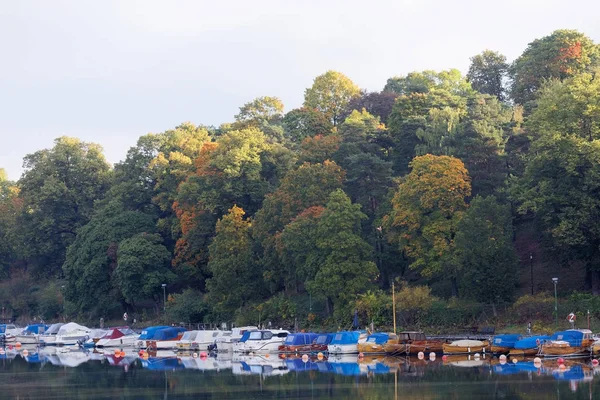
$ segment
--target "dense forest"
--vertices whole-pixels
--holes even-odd
[[[501,54],[488,49],[473,57],[466,77],[456,70],[414,72],[389,78],[380,92],[365,92],[339,71],[326,71],[305,91],[303,106],[286,112],[278,97],[259,97],[241,106],[233,121],[215,127],[182,123],[170,131],[142,135],[123,161],[111,167],[99,145],[68,137],[56,138],[54,146],[25,156],[22,178],[12,183],[0,169],[0,302],[7,317],[54,319],[66,315],[73,319],[117,318],[125,311],[149,320],[163,314],[163,283],[167,285],[167,315],[172,321],[256,323],[267,320],[282,323],[348,325],[356,308],[365,320],[387,324],[392,281],[396,283],[398,307],[417,311],[405,315],[407,325],[433,303],[446,310],[457,303],[510,304],[527,293],[537,295],[552,288],[551,275],[560,276],[560,293],[600,293],[600,46],[578,31],[560,30],[534,41],[511,63]]]

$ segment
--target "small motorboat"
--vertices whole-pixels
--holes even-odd
[[[358,344],[366,341],[367,337],[367,333],[364,331],[343,331],[341,332],[337,332],[332,340],[328,346],[328,352],[331,354],[358,354]]]
[[[367,337],[366,341],[362,343],[357,343],[357,348],[359,353],[368,354],[385,354],[384,345],[390,340],[397,340],[397,336],[392,333],[373,333]]]
[[[237,353],[251,353],[249,352],[258,353],[277,353],[279,346],[283,344],[286,338],[290,333],[288,330],[274,329],[272,330],[264,330],[250,331],[246,332],[240,341],[233,345],[233,351]]]
[[[222,353],[232,353],[234,344],[240,341],[243,336],[246,332],[251,331],[258,330],[258,327],[254,326],[246,326],[242,327],[235,327],[230,331],[223,331],[222,335],[218,336],[215,340],[214,344],[209,345],[208,350],[211,351],[216,351]]]
[[[490,351],[493,354],[508,354],[514,347],[516,342],[522,339],[522,336],[519,334],[500,334],[493,337],[491,346]]]
[[[514,357],[519,357],[534,356],[539,353],[541,343],[550,338],[550,336],[544,335],[538,335],[536,336],[526,337],[519,340],[514,344],[514,348],[509,351],[509,356]]]
[[[464,354],[485,353],[488,349],[489,345],[489,341],[469,340],[458,340],[448,344],[443,344],[443,354]]]
[[[21,333],[15,336],[15,341],[24,344],[38,344],[40,335],[42,335],[50,326],[43,324],[33,324],[27,326]]]
[[[154,327],[152,328],[148,328],[142,332],[138,339],[138,347],[156,350],[162,350],[175,349],[177,343],[182,337],[185,331],[185,328],[179,327]]]
[[[38,337],[40,345],[54,345],[55,343],[57,334],[60,329],[64,324],[65,323],[58,323],[51,325],[43,334]]]
[[[223,336],[224,331],[218,330],[197,330],[193,331],[188,331],[184,333],[180,341],[177,342],[176,345],[178,351],[207,350],[210,345],[214,344],[218,337]]]
[[[573,329],[571,330],[563,331],[554,333],[551,338],[544,341],[541,345],[540,354],[546,357],[568,357],[587,356],[591,355],[592,350],[592,346],[594,342],[591,331],[586,329],[577,330]]]
[[[294,333],[296,334],[291,334],[286,337],[284,342],[279,346],[278,351],[282,353],[308,353],[313,351],[313,344],[315,344],[318,337],[318,335],[314,333]]]
[[[122,327],[118,327],[110,329],[96,342],[96,347],[100,348],[113,347],[134,347],[140,335],[135,332],[127,326]]]
[[[58,331],[56,337],[55,344],[59,346],[68,345],[77,345],[81,341],[85,341],[89,336],[91,332],[91,329],[73,322],[63,325]]]

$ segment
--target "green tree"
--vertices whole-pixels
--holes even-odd
[[[325,297],[329,308],[333,306],[338,319],[343,315],[349,304],[355,301],[358,294],[365,292],[372,287],[372,282],[377,278],[377,268],[372,259],[372,248],[360,235],[360,223],[366,216],[360,210],[360,205],[352,204],[351,199],[340,188],[329,195],[326,208],[320,217],[317,229],[317,247],[322,254],[323,261],[319,267],[312,281],[308,282],[308,290],[314,296]]]
[[[78,230],[88,222],[93,212],[94,201],[101,199],[108,188],[110,172],[109,165],[104,158],[101,147],[96,144],[82,142],[76,138],[62,137],[55,140],[54,148],[39,151],[24,158],[25,171],[19,182],[20,191],[19,195],[23,203],[23,212],[19,215],[17,223],[20,227],[20,251],[35,272],[44,275],[53,275],[59,273],[65,257],[67,247],[74,241]]]
[[[239,130],[250,128],[255,128],[264,132],[267,137],[275,141],[280,141],[283,137],[283,129],[281,125],[283,117],[284,106],[280,99],[276,97],[263,96],[257,98],[252,101],[247,103],[240,107],[240,112],[235,117],[236,122],[232,125],[232,129]]]
[[[330,120],[321,112],[313,108],[304,107],[292,110],[286,114],[283,119],[284,134],[287,139],[294,143],[301,143],[305,138],[314,137],[318,135],[327,135],[332,131],[333,126]]]
[[[453,295],[458,295],[458,266],[456,262],[455,238],[457,227],[467,208],[465,200],[471,193],[470,179],[464,164],[458,159],[446,156],[423,155],[415,158],[411,163],[411,172],[403,178],[392,200],[393,209],[386,219],[386,225],[389,229],[389,240],[398,243],[400,247],[412,261],[410,267],[419,271],[425,277],[436,276],[451,280],[453,287]]]
[[[161,283],[169,283],[174,279],[174,275],[169,269],[171,258],[171,254],[163,244],[160,235],[155,234],[142,233],[123,240],[119,244],[117,255],[117,265],[112,277],[115,284],[119,289],[127,303],[134,305],[138,302],[151,297],[158,303],[160,298]]]
[[[597,65],[600,55],[600,47],[589,38],[576,30],[556,30],[551,34],[540,39],[535,40],[529,44],[526,50],[512,64],[509,71],[512,79],[511,97],[516,103],[525,105],[530,101],[534,100],[535,94],[545,80],[555,78],[561,80],[587,70],[590,66]]]
[[[404,77],[400,76],[389,78],[383,90],[385,92],[393,92],[399,95],[409,95],[417,93],[427,93],[434,89],[443,90],[458,96],[466,96],[472,94],[473,90],[468,82],[456,68],[438,72],[430,70],[426,70],[419,72],[411,72]]]
[[[462,279],[460,281],[464,294],[481,302],[511,301],[516,286],[517,268],[518,260],[512,242],[513,231],[511,222],[512,218],[509,207],[499,204],[493,195],[485,198],[478,196],[472,200],[469,208],[458,225],[455,239],[458,265],[460,266]]]
[[[8,180],[4,169],[0,168],[0,279],[9,277],[12,264],[17,260],[17,250],[15,240],[15,234],[18,228],[16,222],[16,217],[21,213],[22,201],[18,198],[19,190],[15,183]]]
[[[350,79],[341,73],[336,71],[327,71],[327,72],[315,78],[313,85],[305,90],[304,107],[309,107],[320,111],[330,119],[334,126],[341,122],[342,115],[345,109],[352,98],[360,95],[360,89]]]
[[[481,93],[496,96],[501,101],[505,100],[505,90],[504,82],[506,78],[509,66],[504,55],[491,50],[484,50],[481,54],[471,57],[471,63],[467,75],[467,79],[471,84],[473,89]]]
[[[80,229],[74,242],[68,249],[63,269],[67,284],[65,288],[65,296],[78,312],[89,317],[105,316],[122,311],[122,298],[119,290],[114,286],[113,273],[118,264],[118,251],[121,242],[143,232],[154,232],[156,228],[156,219],[139,211],[127,211],[119,201],[115,200],[96,212],[88,224]]]
[[[235,311],[244,306],[251,300],[261,296],[261,286],[260,271],[257,267],[252,249],[252,244],[249,231],[251,226],[251,222],[243,218],[245,212],[240,208],[235,206],[216,223],[216,235],[212,243],[209,247],[210,259],[208,266],[213,275],[207,282],[209,300],[220,314],[225,317],[232,317]]]

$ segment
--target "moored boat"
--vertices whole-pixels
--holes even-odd
[[[275,329],[271,330],[265,330],[247,331],[239,341],[233,345],[233,351],[237,353],[248,353],[252,352],[267,353],[271,352],[276,353],[280,345],[282,345],[290,332],[286,330]]]
[[[230,331],[223,331],[222,335],[216,338],[213,344],[209,345],[208,350],[213,351],[229,353],[233,353],[233,345],[241,340],[241,339],[246,332],[251,331],[258,330],[258,327],[254,326],[245,326],[241,327],[235,327]]]
[[[514,348],[515,344],[518,340],[522,339],[522,336],[518,334],[500,334],[493,337],[490,350],[491,354],[507,354]]]
[[[21,333],[15,336],[15,341],[24,344],[38,344],[40,335],[44,333],[50,326],[43,324],[33,324],[27,326]]]
[[[591,355],[592,350],[592,346],[594,342],[591,331],[586,329],[577,330],[573,329],[554,333],[551,338],[543,342],[540,349],[540,354],[546,357],[571,357]]]
[[[404,331],[397,334],[395,338],[389,340],[384,346],[384,353],[391,355],[402,355],[410,353],[410,345],[413,343],[422,345],[427,342],[427,339],[423,332],[413,331]],[[413,354],[418,354],[418,350],[417,352]]]
[[[55,344],[59,346],[64,345],[75,345],[79,342],[85,340],[90,335],[91,331],[90,329],[86,327],[73,322],[62,325],[58,331],[56,337]]]
[[[113,328],[107,331],[105,335],[100,338],[96,343],[96,347],[100,348],[111,347],[131,347],[135,345],[140,335],[133,331],[129,327],[125,326],[126,327],[119,327]]]
[[[196,350],[208,350],[208,347],[214,343],[218,337],[222,337],[225,331],[217,330],[197,330],[193,331],[188,331],[184,333],[180,341],[179,340],[176,344],[177,349],[181,351]]]
[[[536,336],[526,337],[519,340],[515,343],[514,348],[510,350],[509,355],[519,357],[534,356],[538,354],[541,343],[550,338],[550,336],[544,335],[538,335]]]
[[[147,337],[145,340],[145,346],[147,349],[160,350],[175,349],[178,341],[180,341],[183,335],[186,331],[185,328],[179,327],[169,327],[165,328],[159,329],[154,330],[152,335]],[[143,340],[141,334],[139,340],[138,338],[138,343]]]
[[[458,340],[448,344],[443,344],[443,354],[464,354],[485,353],[488,349],[489,344],[488,341],[470,340]]]
[[[58,323],[51,325],[43,334],[38,337],[40,345],[54,345],[55,343],[57,334],[60,329],[64,324],[65,323]]]
[[[368,354],[385,354],[384,346],[388,341],[397,339],[396,335],[392,333],[375,333],[368,336],[365,342],[357,344],[357,348],[359,353]]]
[[[284,342],[279,346],[278,351],[282,353],[307,353],[313,351],[313,344],[315,344],[318,337],[318,335],[314,333],[297,333],[293,334],[290,334],[286,337]]]
[[[366,332],[362,331],[343,331],[341,332],[337,332],[332,340],[328,346],[328,352],[332,354],[358,354],[358,343],[366,342],[367,336]]]

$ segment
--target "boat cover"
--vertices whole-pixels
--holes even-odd
[[[23,334],[41,334],[45,332],[49,327],[48,325],[42,324],[31,324],[33,325],[29,325],[24,329]]]
[[[316,344],[322,345],[326,345],[330,343],[333,339],[335,335],[336,334],[319,334],[316,340]]]
[[[90,329],[86,327],[73,322],[65,324],[59,329],[59,330],[57,334],[59,336],[64,336],[69,334],[70,333],[80,331],[85,331],[90,332]]]
[[[539,340],[540,342],[541,343],[550,338],[549,336],[545,335],[536,335],[538,336],[533,336],[521,339],[516,342],[515,343],[514,348],[523,350],[528,349],[533,349],[538,347],[537,341]]]
[[[334,337],[330,344],[344,345],[347,344],[357,344],[360,337],[361,332],[357,331],[344,331],[340,332],[337,332]]]
[[[156,331],[163,329],[166,329],[171,327],[165,326],[152,326],[142,330],[141,334],[138,339],[141,340],[152,340],[154,336]]]
[[[313,341],[317,339],[317,334],[311,333],[297,333],[295,334],[291,334],[287,336],[284,345],[292,345],[296,346],[301,345],[308,345],[313,343]]]
[[[550,339],[552,341],[562,341],[567,342],[571,346],[581,346],[584,335],[584,333],[579,331],[572,330],[557,332],[552,335]]]
[[[148,340],[166,341],[176,339],[179,335],[181,332],[185,332],[185,328],[177,327],[170,327],[172,328],[167,328],[155,331],[154,336],[153,338],[149,338]]]
[[[450,346],[463,347],[475,347],[482,346],[485,344],[481,341],[475,340],[459,340],[451,343]]]
[[[53,324],[43,333],[46,335],[53,335],[57,334],[59,330],[64,324],[65,323],[55,323],[57,324]]]
[[[494,336],[493,341],[493,345],[497,346],[506,347],[513,347],[517,341],[521,339],[522,337],[521,335],[517,334],[502,334]]]
[[[367,339],[367,343],[384,344],[388,342],[389,336],[387,333],[375,333],[370,335]]]

